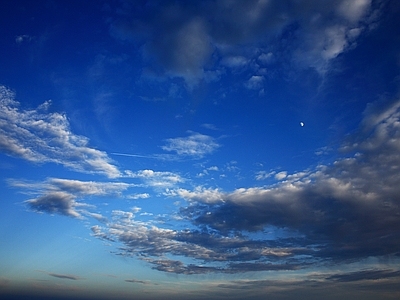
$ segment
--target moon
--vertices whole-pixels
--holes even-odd
[[[302,122],[300,122],[300,126],[303,127],[304,125],[304,123]]]

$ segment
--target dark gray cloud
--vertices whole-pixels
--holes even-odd
[[[327,277],[326,280],[330,280],[342,282],[352,282],[364,280],[379,280],[392,278],[396,278],[400,279],[400,271],[396,270],[392,270],[387,269],[383,270],[364,270],[360,271],[341,274],[337,274]]]
[[[125,282],[133,283],[148,284],[149,284],[149,282],[141,280],[133,279],[126,279]]]
[[[213,231],[224,236],[246,232],[259,232],[270,226],[287,229],[296,239],[277,239],[281,247],[285,245],[292,248],[307,249],[304,254],[310,255],[315,259],[329,260],[333,262],[366,258],[370,256],[399,255],[400,237],[397,229],[400,225],[400,177],[399,173],[400,157],[400,138],[399,134],[400,102],[396,102],[378,113],[368,113],[358,134],[350,139],[343,147],[347,152],[347,157],[339,159],[331,165],[318,167],[315,171],[289,175],[279,184],[267,187],[242,188],[229,193],[213,190],[213,197],[199,189],[194,191],[180,190],[168,192],[172,196],[179,196],[193,203],[180,211],[185,218],[201,228]],[[203,240],[196,243],[204,244]],[[296,258],[292,255],[290,259]]]
[[[25,201],[29,207],[31,209],[38,212],[43,212],[51,214],[59,214],[71,217],[81,217],[81,215],[76,208],[80,205],[75,201],[75,199],[73,196],[67,193],[61,192],[52,192],[34,199],[29,200]]]
[[[87,203],[75,201],[79,198],[91,196],[114,197],[112,198],[122,197],[122,192],[136,185],[118,182],[101,182],[85,181],[55,178],[49,178],[42,182],[25,181],[19,180],[9,179],[8,184],[13,187],[22,189],[25,193],[39,195],[35,198],[31,199],[25,201],[29,208],[37,212],[42,212],[52,214],[59,214],[70,217],[81,218],[83,215],[91,217],[101,222],[107,222],[107,218],[98,213],[90,212],[84,209],[90,207]]]
[[[78,277],[80,276],[70,275],[60,274],[52,273],[48,273],[48,275],[58,278],[62,279],[75,280],[81,280],[82,278]]]

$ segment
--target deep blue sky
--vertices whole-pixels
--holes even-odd
[[[400,58],[400,4],[394,0],[337,0],[313,1],[271,0],[139,1],[12,0],[4,2],[0,11],[0,267],[0,296],[65,297],[103,299],[222,299],[266,299],[297,299],[300,294],[309,299],[397,299],[400,294],[400,102],[399,98]]]

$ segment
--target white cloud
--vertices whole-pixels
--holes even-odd
[[[275,173],[275,177],[277,180],[281,180],[285,178],[286,178],[287,174],[287,173],[286,171],[282,171],[280,172],[276,174]]]
[[[262,88],[264,79],[263,76],[258,75],[254,75],[245,83],[245,87],[249,89],[257,90]]]
[[[105,152],[89,147],[89,140],[85,137],[73,134],[70,129],[69,123],[67,118],[64,114],[47,112],[50,102],[49,100],[34,110],[25,110],[19,109],[19,102],[14,100],[15,96],[12,92],[3,86],[0,86],[0,149],[9,155],[20,157],[26,160],[37,163],[44,163],[49,162],[61,164],[68,168],[78,172],[103,174],[111,178],[119,177],[120,173],[117,167],[113,165],[111,160]]]
[[[139,194],[135,194],[129,195],[125,198],[130,199],[135,199],[133,200],[142,199],[146,199],[150,197],[151,196],[147,193],[143,193]]]
[[[258,58],[261,62],[265,64],[269,64],[273,62],[274,58],[274,56],[272,52],[267,52],[269,53],[262,53]]]
[[[255,179],[258,180],[263,180],[271,177],[272,175],[276,174],[276,171],[267,172],[265,171],[260,171],[256,173]]]
[[[206,203],[214,203],[223,202],[223,194],[219,189],[205,188],[200,186],[198,187],[197,187],[192,191],[180,188],[176,189],[168,190],[164,193],[167,196],[177,196],[189,201],[194,201]]]
[[[353,23],[358,22],[367,12],[371,5],[371,0],[343,0],[337,7],[337,11],[339,15],[344,17],[349,21]]]
[[[18,35],[20,36],[16,36],[15,41],[18,44],[20,44],[24,42],[24,41],[28,41],[28,42],[32,40],[32,37],[28,35]]]
[[[189,132],[190,135],[187,137],[171,138],[166,140],[166,145],[161,147],[163,150],[175,152],[180,156],[198,158],[202,158],[202,157],[215,151],[220,146],[213,137],[194,132]]]
[[[247,65],[249,62],[247,58],[243,56],[229,56],[222,59],[221,62],[222,65],[227,66],[231,68],[240,68]]]
[[[216,166],[212,166],[208,168],[207,169],[207,170],[212,171],[217,171],[220,169]]]
[[[14,180],[12,179],[8,180],[9,185],[27,190],[41,193],[45,191],[61,191],[69,193],[74,195],[81,196],[120,196],[122,192],[136,185],[132,184],[117,182],[105,182],[85,181],[75,180],[56,178],[49,178],[43,182],[34,182],[18,180]]]
[[[207,129],[214,130],[220,130],[213,124],[205,123],[201,125],[203,127]]]
[[[144,181],[148,185],[152,187],[160,188],[165,187],[170,187],[176,185],[176,184],[184,181],[184,179],[179,175],[175,173],[171,172],[165,172],[155,171],[147,169],[148,170],[141,170],[136,172],[126,171],[126,176],[133,178],[138,178]]]

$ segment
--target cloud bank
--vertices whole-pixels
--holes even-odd
[[[295,270],[321,264],[335,264],[362,260],[370,257],[399,256],[400,238],[398,229],[400,225],[399,171],[400,161],[400,101],[377,113],[366,115],[358,133],[343,144],[344,156],[330,165],[320,165],[313,171],[288,174],[279,177],[280,182],[266,187],[239,188],[229,193],[215,188],[196,187],[192,190],[180,188],[168,189],[164,195],[168,197],[177,197],[187,200],[188,205],[181,208],[178,215],[189,228],[185,230],[174,230],[136,221],[133,216],[129,221],[116,219],[102,228],[96,227],[93,234],[101,238],[106,237],[122,244],[120,255],[136,256],[154,265],[157,270],[181,274],[197,274],[213,272],[234,273],[253,271],[280,270]],[[189,263],[167,257],[184,257],[193,261]],[[256,238],[258,233],[264,233],[265,239]],[[274,237],[268,238],[268,232],[274,232]]]

